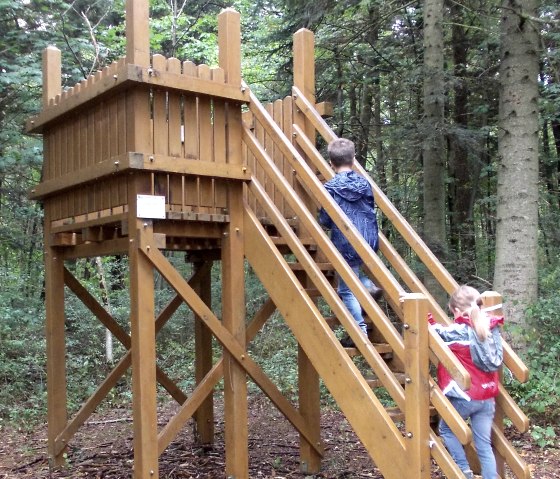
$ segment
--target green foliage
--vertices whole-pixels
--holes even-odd
[[[546,447],[555,446],[557,437],[556,433],[554,429],[551,425],[544,427],[537,425],[535,425],[530,428],[530,433],[533,440],[538,446],[542,448]]]
[[[540,425],[557,424],[560,417],[560,378],[558,374],[558,364],[560,364],[560,318],[558,314],[560,307],[560,299],[557,294],[560,287],[560,267],[557,266],[543,271],[541,279],[541,298],[527,310],[528,328],[524,333],[524,338],[528,345],[524,359],[530,370],[530,380],[526,383],[520,384],[505,376],[509,381],[508,387],[524,411],[530,415]],[[534,428],[532,432],[533,436],[539,435],[539,442],[551,437],[547,428]]]

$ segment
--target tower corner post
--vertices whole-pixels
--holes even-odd
[[[429,445],[430,425],[430,403],[429,342],[428,323],[427,319],[429,308],[429,300],[422,294],[416,293],[407,295],[403,303],[404,325],[405,365],[405,432],[407,440],[406,447],[410,476],[419,479],[428,479],[430,475],[430,449]]]

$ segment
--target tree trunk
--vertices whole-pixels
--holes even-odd
[[[446,249],[445,198],[445,148],[443,132],[444,120],[444,85],[443,76],[444,58],[442,25],[443,17],[443,0],[426,0],[424,8],[424,119],[421,132],[423,139],[422,148],[424,176],[423,194],[424,216],[424,238],[427,244],[440,260],[444,260]],[[426,278],[426,285],[430,291],[438,297],[442,294],[437,287],[434,291],[436,284],[431,276]]]
[[[477,178],[473,174],[473,168],[470,161],[466,138],[469,125],[468,117],[467,56],[469,49],[469,42],[464,25],[463,7],[454,1],[449,3],[453,21],[452,30],[452,45],[454,69],[454,101],[453,116],[455,124],[455,133],[450,136],[450,154],[449,175],[452,180],[449,193],[450,205],[450,246],[456,259],[456,273],[459,283],[465,283],[469,281],[476,270],[475,257],[475,239],[473,217],[473,206],[478,184]]]
[[[95,260],[98,275],[99,279],[100,291],[101,289],[102,302],[106,309],[109,314],[111,314],[111,310],[109,298],[109,290],[107,286],[106,278],[104,269],[103,264],[100,257],[96,257]],[[113,355],[113,340],[112,335],[109,329],[105,329],[105,339],[106,361],[108,363],[112,363],[114,358]]]
[[[496,256],[494,280],[494,288],[502,294],[505,301],[504,308],[509,323],[519,326],[521,330],[525,327],[524,308],[537,298],[538,170],[538,80],[539,69],[537,52],[538,36],[535,25],[528,17],[536,16],[537,0],[503,0],[502,6],[501,45],[499,131],[499,162],[498,166]],[[524,345],[519,335],[513,339],[521,349]]]

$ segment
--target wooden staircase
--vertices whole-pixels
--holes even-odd
[[[283,111],[279,105],[265,107],[251,94],[250,111],[244,115],[243,139],[253,174],[246,188],[245,232],[246,257],[296,338],[385,478],[427,477],[431,457],[449,478],[461,478],[462,474],[429,424],[436,414],[442,416],[474,457],[471,432],[428,373],[428,358],[433,363],[442,362],[461,386],[468,388],[471,380],[463,367],[443,344],[440,338],[428,329],[425,318],[429,310],[442,324],[451,321],[395,249],[381,233],[379,256],[374,253],[348,221],[323,187],[319,178],[328,179],[334,175],[315,146],[314,135],[317,131],[327,143],[336,137],[311,102],[294,86],[292,96],[284,99],[283,109],[296,111],[305,118],[287,125],[285,114],[279,122],[275,111]],[[402,328],[396,328],[384,311],[372,298],[347,266],[314,217],[319,205],[325,209],[362,257],[366,271],[384,290],[384,300],[391,311],[402,323]],[[520,431],[527,431],[529,421],[502,386],[497,403],[496,421],[493,428],[493,439],[501,476],[505,477],[505,463],[517,478],[530,478],[529,469],[505,437],[503,431],[503,420],[506,414]],[[451,293],[458,285],[370,178],[378,207],[447,292]],[[356,295],[375,332],[373,342],[364,340],[352,317],[345,308],[332,285],[333,271],[337,271]],[[520,381],[526,380],[529,372],[510,347],[505,345],[505,364]],[[355,348],[342,348],[331,328],[341,326],[355,343]],[[412,352],[406,347],[412,336],[426,336],[426,350]],[[374,393],[377,388],[385,388],[397,407],[385,408]],[[351,358],[361,355],[372,372],[365,377],[355,366]],[[332,311],[332,317],[321,316],[316,304],[318,296],[324,299]],[[487,306],[499,302],[499,294],[491,293],[485,295]],[[285,208],[291,209],[300,229],[286,220]],[[291,168],[296,181],[286,180],[285,168]],[[267,218],[269,228],[264,228],[259,219],[260,214]],[[357,164],[356,169],[369,180],[369,175]],[[285,259],[286,251],[296,257],[296,261]],[[404,421],[404,434],[394,423]],[[428,399],[422,404],[422,386]],[[424,441],[413,441],[416,434]],[[404,294],[404,306],[398,301]],[[423,386],[413,383],[424,380]]]

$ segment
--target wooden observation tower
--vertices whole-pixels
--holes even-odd
[[[132,367],[134,440],[134,478],[158,478],[158,457],[193,415],[202,443],[213,442],[213,390],[223,377],[227,478],[248,478],[247,379],[254,381],[300,433],[301,470],[308,473],[319,472],[324,451],[321,439],[319,380],[323,381],[385,479],[424,479],[429,477],[432,458],[449,478],[460,479],[461,473],[430,426],[430,415],[441,414],[464,444],[471,444],[472,434],[429,375],[430,362],[442,361],[460,384],[468,388],[470,377],[439,338],[428,330],[425,318],[429,310],[440,323],[450,320],[383,234],[378,256],[368,247],[321,185],[334,174],[314,146],[317,135],[330,142],[336,136],[320,116],[328,107],[315,102],[313,33],[302,29],[294,35],[294,84],[292,95],[263,106],[241,79],[240,15],[228,8],[218,16],[219,68],[149,54],[149,0],[126,0],[126,57],[62,92],[60,50],[50,47],[43,52],[43,112],[28,122],[28,130],[44,137],[43,179],[32,195],[44,204],[49,453],[53,465],[61,465],[68,442],[128,368]],[[74,293],[128,350],[100,386],[71,419],[67,414],[65,347],[65,286]],[[65,267],[65,262],[76,258],[127,254],[130,290],[130,336]],[[274,311],[278,310],[299,344],[298,362],[299,392],[297,407],[284,397],[247,351],[247,346]],[[156,334],[184,302],[195,314],[196,388],[187,395],[156,364]],[[402,333],[369,295],[316,222],[316,210],[323,206],[364,260],[368,273],[384,288],[386,305],[402,322]],[[452,292],[458,285],[372,180],[378,208],[445,291]],[[517,478],[529,478],[528,468],[502,433],[506,415],[521,432],[528,428],[528,420],[502,386],[492,438],[503,478],[506,464]],[[371,325],[370,340],[366,340],[332,287],[332,272],[337,270],[361,303]],[[244,264],[248,261],[270,297],[252,319],[245,316]],[[180,405],[179,411],[164,427],[158,428],[156,384],[160,383]],[[222,262],[222,313],[219,319],[211,309],[211,264]],[[170,263],[161,250],[187,251],[196,271],[186,280]],[[155,311],[154,274],[156,269],[177,294],[161,311]],[[528,370],[507,345],[505,363],[518,380],[527,380]],[[344,350],[332,331],[333,324],[343,326],[357,347]],[[380,387],[389,393],[397,407],[387,410],[376,396]],[[351,359],[361,354],[372,372],[364,377]],[[212,337],[223,346],[223,356],[217,363],[212,361]],[[320,296],[329,305],[333,317],[324,317],[316,304]],[[486,304],[500,304],[499,294],[486,293]],[[398,299],[404,290],[411,291],[402,304]]]

